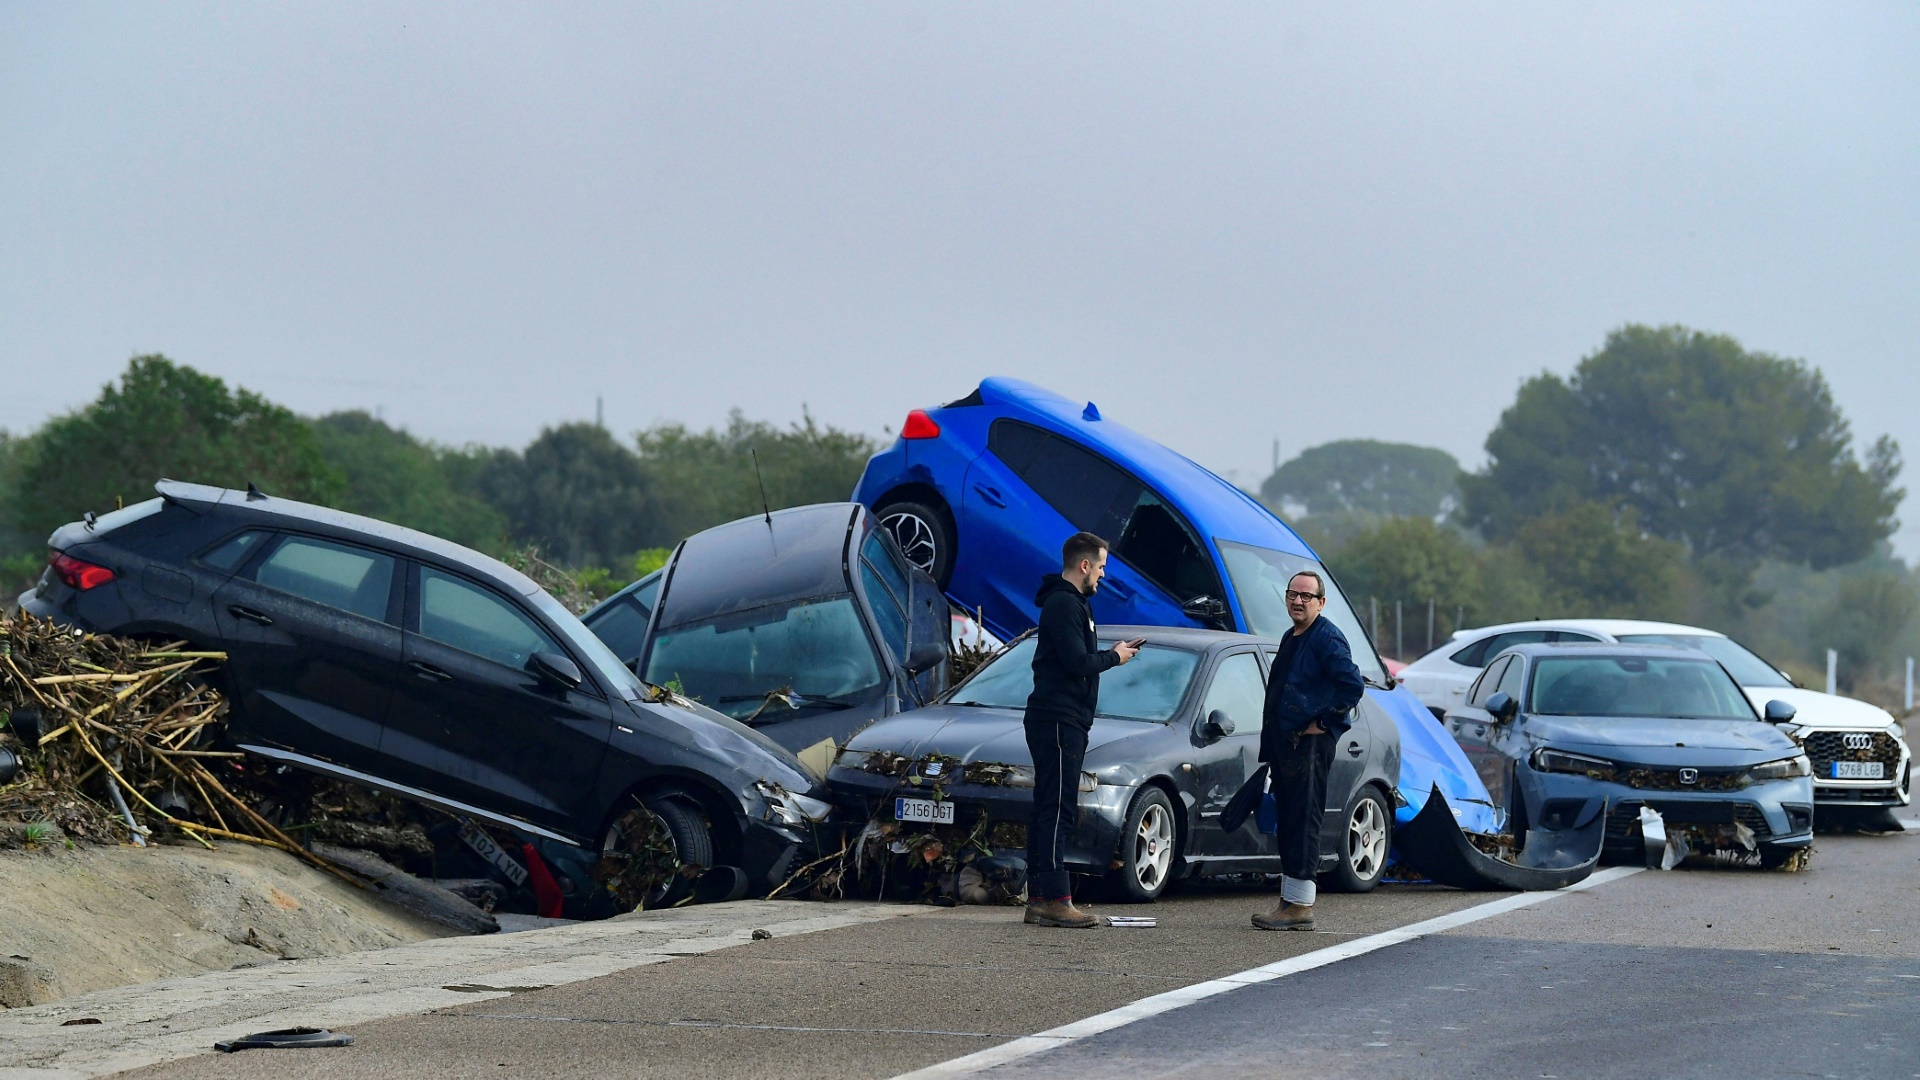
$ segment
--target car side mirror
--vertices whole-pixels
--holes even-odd
[[[579,687],[585,678],[579,667],[568,657],[552,652],[537,652],[530,657],[527,664],[529,670],[544,680],[569,690]]]
[[[916,676],[946,661],[950,655],[946,642],[937,638],[923,638],[913,642],[905,663],[905,667],[909,674]]]
[[[1209,743],[1233,734],[1235,730],[1234,723],[1224,710],[1215,709],[1208,714],[1201,728],[1202,737]]]
[[[1796,707],[1786,701],[1775,699],[1768,702],[1765,707],[1764,714],[1766,722],[1773,724],[1781,724],[1793,721],[1797,713]]]
[[[1487,700],[1485,707],[1490,716],[1497,722],[1503,723],[1510,722],[1518,715],[1518,702],[1505,692],[1497,692]]]
[[[1189,617],[1204,623],[1216,624],[1223,623],[1227,612],[1226,606],[1222,600],[1206,595],[1199,595],[1188,600],[1182,606],[1182,612]]]

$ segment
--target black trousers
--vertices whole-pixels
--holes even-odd
[[[1031,716],[1025,719],[1025,734],[1034,765],[1035,779],[1033,810],[1028,829],[1028,887],[1030,900],[1069,898],[1071,891],[1069,876],[1064,866],[1064,847],[1078,817],[1079,782],[1087,746],[1087,732],[1074,723]]]
[[[1278,845],[1284,874],[1291,878],[1311,880],[1318,874],[1321,852],[1321,835],[1326,797],[1326,782],[1333,756],[1335,737],[1325,733],[1283,739],[1281,754],[1271,762],[1270,789],[1275,797]]]

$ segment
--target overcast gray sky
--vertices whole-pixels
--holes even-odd
[[[91,399],[135,352],[159,351],[310,413],[364,406],[438,441],[521,445],[551,422],[591,417],[598,393],[617,432],[669,418],[706,427],[737,406],[754,418],[818,418],[871,433],[1002,372],[1066,391],[1249,486],[1266,473],[1274,437],[1285,453],[1358,435],[1439,446],[1476,465],[1482,440],[1525,376],[1568,369],[1623,321],[1681,322],[1819,365],[1862,442],[1889,432],[1920,457],[1920,6],[1912,4],[871,5],[89,4],[0,2],[0,423],[18,432]],[[1920,556],[1920,519],[1900,546]]]

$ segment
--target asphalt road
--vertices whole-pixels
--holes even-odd
[[[1797,875],[1740,869],[1648,871],[1454,929],[1216,996],[996,1067],[984,1075],[1239,1076],[1920,1076],[1920,832],[1887,837],[1822,836],[1812,870]],[[888,1077],[990,1048],[1161,993],[1497,900],[1430,887],[1387,886],[1367,896],[1323,896],[1316,934],[1254,932],[1247,916],[1272,904],[1270,892],[1189,891],[1145,910],[1162,920],[1158,930],[1057,931],[1026,927],[1012,909],[960,909],[743,945],[590,980],[356,1027],[352,1048],[199,1057],[129,1074],[143,1077],[700,1076]]]

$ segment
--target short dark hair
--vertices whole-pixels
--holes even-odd
[[[1292,574],[1288,580],[1289,587],[1294,578],[1305,576],[1312,578],[1316,583],[1316,598],[1325,599],[1326,594],[1324,581],[1319,573],[1313,570],[1307,570],[1303,569]]]
[[[1091,532],[1080,531],[1067,539],[1062,548],[1062,568],[1069,570],[1074,569],[1083,560],[1093,561],[1098,559],[1100,552],[1110,549],[1108,542]]]

